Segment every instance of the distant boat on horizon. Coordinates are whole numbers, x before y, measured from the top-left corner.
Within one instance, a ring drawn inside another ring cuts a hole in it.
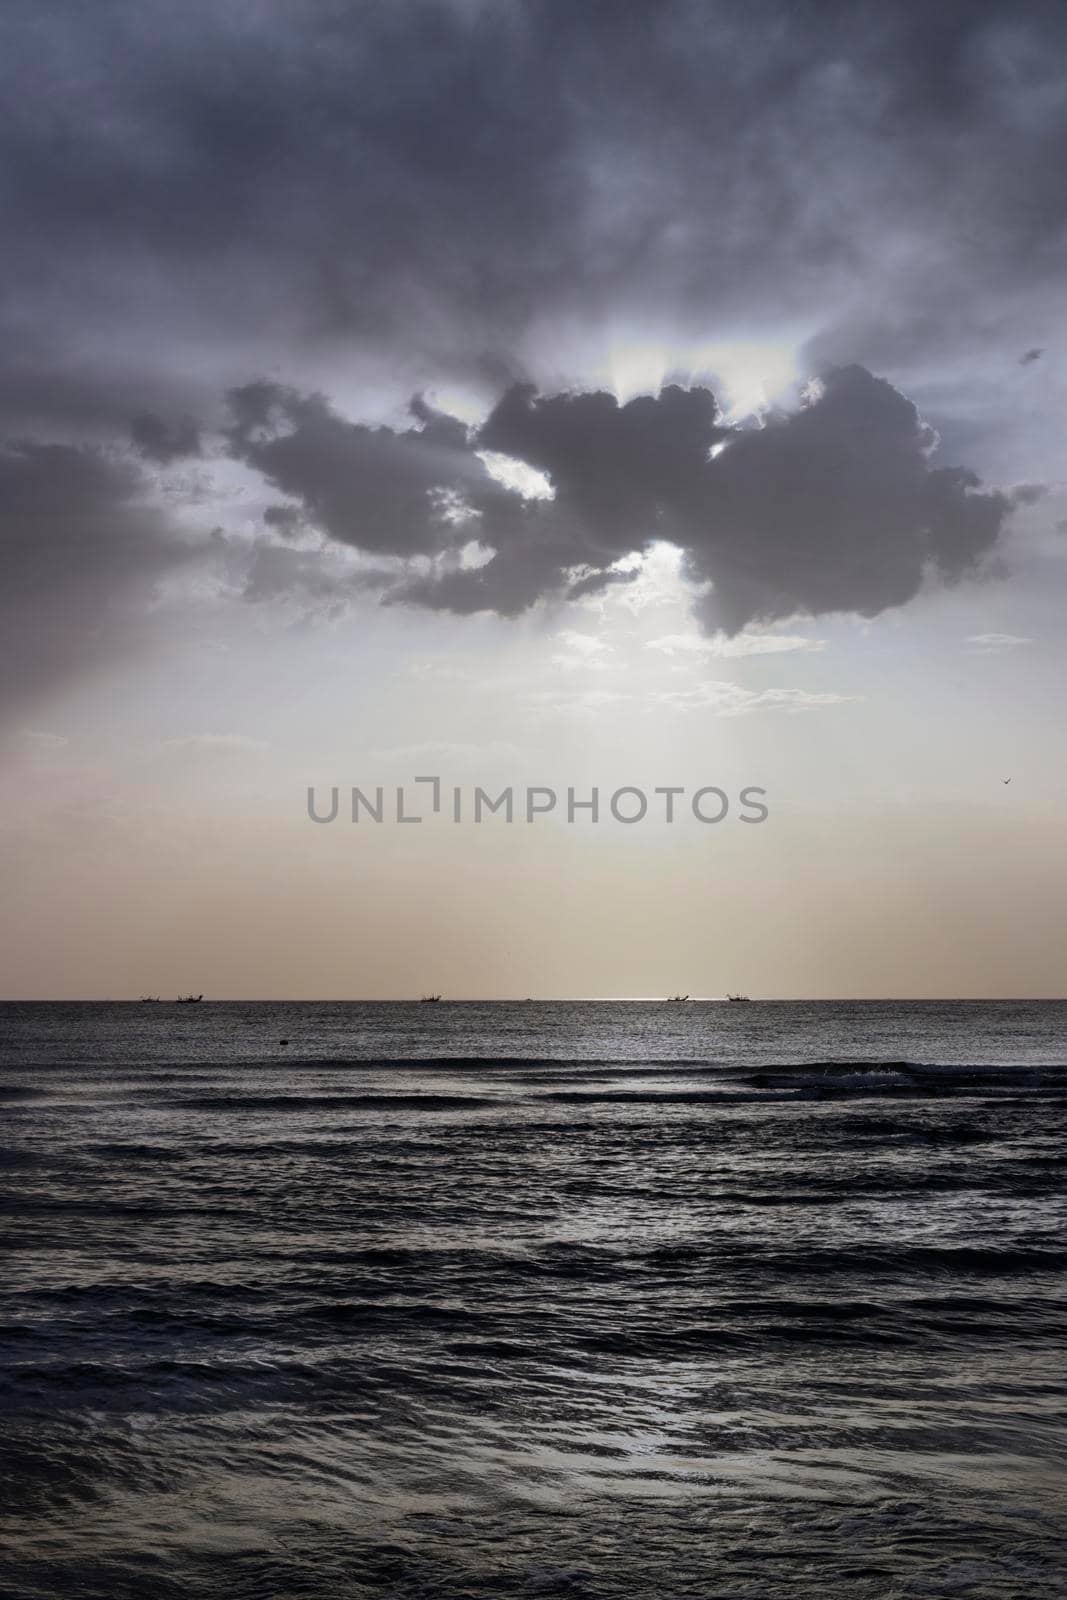
[[[142,996],[140,998],[140,1003],[160,1003],[160,996]]]
[[[683,1003],[689,1001],[689,996],[688,993],[683,995],[679,994],[672,995],[667,997],[667,1003]]]
[[[441,994],[435,994],[423,995],[420,999],[420,1003],[435,1003],[441,1001]]]
[[[191,995],[181,996],[177,997],[175,1003],[196,1003],[202,1001],[203,994]]]
[[[728,993],[726,998],[730,1002],[749,1002],[750,996],[740,993]]]

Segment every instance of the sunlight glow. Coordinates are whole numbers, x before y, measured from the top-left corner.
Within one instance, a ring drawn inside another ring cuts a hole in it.
[[[671,381],[687,385],[707,384],[715,393],[726,420],[733,421],[759,414],[784,397],[799,380],[796,344],[764,341],[712,341],[694,346],[659,341],[627,339],[611,346],[606,363],[606,379],[622,404],[638,395],[656,393]]]
[[[526,499],[554,500],[555,491],[550,479],[542,472],[522,461],[498,452],[483,450],[475,453],[485,466],[490,476],[504,487]]]

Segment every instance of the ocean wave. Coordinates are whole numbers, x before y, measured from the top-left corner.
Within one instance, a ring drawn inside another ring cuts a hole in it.
[[[170,1104],[187,1109],[210,1111],[292,1111],[372,1110],[391,1109],[410,1111],[442,1111],[486,1108],[499,1103],[491,1098],[458,1094],[453,1095],[360,1093],[344,1095],[315,1095],[287,1094],[269,1095],[232,1093],[189,1097],[172,1100]]]

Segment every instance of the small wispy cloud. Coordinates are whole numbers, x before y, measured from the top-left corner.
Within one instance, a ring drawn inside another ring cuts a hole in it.
[[[169,751],[193,751],[200,750],[209,751],[253,753],[263,751],[269,747],[266,741],[235,733],[203,733],[160,741],[160,748]]]
[[[564,629],[553,637],[563,647],[551,656],[551,664],[565,670],[607,670],[611,663],[606,659],[612,652],[612,647],[603,640],[592,635]]]
[[[750,689],[731,681],[707,680],[687,688],[636,693],[604,689],[528,691],[521,698],[534,713],[585,716],[612,711],[624,705],[636,710],[660,710],[664,708],[709,712],[718,717],[734,717],[762,711],[804,712],[826,707],[861,702],[864,697],[829,691],[817,692],[794,688]]]
[[[998,632],[989,632],[967,637],[963,643],[974,653],[1004,653],[1034,642],[1028,637]]]
[[[718,680],[707,680],[687,689],[660,691],[654,698],[662,704],[685,710],[708,710],[718,717],[739,716],[766,710],[778,710],[797,713],[829,706],[861,702],[864,697],[831,692],[816,692],[792,688],[751,690],[733,682]]]
[[[659,651],[670,657],[729,658],[800,651],[820,651],[826,649],[826,640],[805,636],[768,633],[743,632],[731,637],[721,634],[708,637],[695,634],[675,634],[648,641],[645,648]]]
[[[16,738],[25,745],[41,750],[62,748],[69,744],[69,738],[55,733],[30,729],[18,730]]]
[[[524,499],[551,500],[555,498],[555,490],[548,476],[523,460],[490,450],[482,450],[474,452],[483,463],[489,475],[504,487],[518,494]]]

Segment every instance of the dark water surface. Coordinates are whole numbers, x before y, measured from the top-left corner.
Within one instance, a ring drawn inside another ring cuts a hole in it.
[[[147,1597],[612,1597],[1027,1597],[1064,1594],[1067,1004],[1004,1004],[14,1005],[0,1007],[0,1172],[7,1253],[0,1295],[0,1433],[4,1596]]]

